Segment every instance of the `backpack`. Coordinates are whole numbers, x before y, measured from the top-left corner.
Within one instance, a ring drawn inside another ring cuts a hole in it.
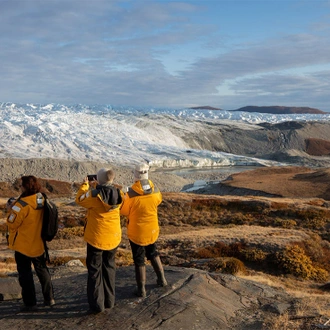
[[[41,237],[44,242],[51,242],[57,233],[58,229],[58,210],[55,204],[49,200],[45,193],[42,194],[45,200],[44,203],[43,223],[42,226]]]

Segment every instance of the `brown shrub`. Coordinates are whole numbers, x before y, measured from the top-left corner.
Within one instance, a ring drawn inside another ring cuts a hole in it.
[[[203,259],[207,258],[228,257],[240,257],[241,250],[245,248],[245,244],[239,242],[228,245],[220,241],[216,243],[212,246],[208,246],[198,249],[196,253],[195,252],[195,257]]]
[[[321,217],[314,217],[316,218],[311,218],[306,220],[304,223],[304,227],[311,229],[320,229],[324,227],[328,222],[329,221],[325,218]]]
[[[52,257],[50,261],[50,263],[54,266],[59,266],[64,265],[70,261],[72,260],[76,260],[77,259],[76,257],[64,256],[60,257]],[[86,265],[86,262],[85,258],[78,258],[84,265]]]
[[[308,220],[316,218],[324,218],[328,215],[327,214],[325,210],[307,209],[303,209],[301,210],[297,210],[296,213],[297,217],[303,220]]]
[[[266,260],[268,254],[260,249],[254,248],[250,248],[248,249],[242,249],[240,252],[240,253],[245,261],[252,262],[256,262],[258,263]]]
[[[221,272],[230,274],[235,275],[239,273],[244,274],[246,273],[246,269],[244,263],[238,259],[234,258],[216,258],[211,261],[208,264],[210,271],[217,272]]]
[[[276,218],[274,221],[274,226],[281,227],[287,229],[291,229],[297,226],[297,222],[295,220],[291,220],[285,219]]]
[[[226,260],[226,263],[225,267],[224,272],[234,275],[240,273],[244,274],[246,273],[246,269],[244,263],[238,259],[234,258],[230,258]]]
[[[2,258],[0,259],[1,261],[2,262],[6,264],[11,264],[16,262],[15,259],[16,258],[10,257],[4,257],[6,258]]]
[[[127,250],[118,249],[116,253],[116,264],[118,267],[121,266],[128,266],[133,264],[133,260],[131,251]]]
[[[67,217],[63,217],[62,222],[64,223],[65,227],[70,228],[78,226],[80,223],[80,219],[77,219],[73,216],[70,217],[66,216]]]
[[[196,251],[195,257],[199,259],[204,259],[220,257],[219,256],[217,253],[216,249],[209,247],[205,248],[202,248]]]
[[[231,243],[229,246],[228,256],[233,257],[240,258],[242,250],[246,249],[246,244],[245,244],[241,242],[237,242],[235,243]]]
[[[226,244],[220,241],[219,241],[215,243],[215,248],[217,251],[218,256],[223,256],[221,257],[227,256],[229,255],[230,247]]]
[[[321,237],[319,235],[315,234],[311,235],[311,239],[300,242],[296,242],[295,244],[299,246],[303,249],[307,256],[309,256],[314,264],[319,266],[324,269],[328,271],[330,271],[330,245],[327,241],[323,241]]]
[[[326,281],[328,275],[327,271],[318,267],[314,267],[311,259],[307,256],[302,248],[297,245],[293,245],[285,248],[283,251],[275,253],[275,263],[285,272],[304,279],[310,279],[320,281]]]
[[[7,224],[5,223],[1,224],[0,225],[0,232],[2,233],[6,233],[7,231]]]
[[[69,239],[75,236],[82,237],[84,234],[84,229],[83,227],[79,227],[75,226],[77,227],[65,228],[64,228],[58,231],[56,237],[57,238]]]

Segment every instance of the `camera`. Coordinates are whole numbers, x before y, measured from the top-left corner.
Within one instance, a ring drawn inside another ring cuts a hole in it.
[[[91,174],[93,175],[87,175],[88,181],[94,181],[95,180],[96,182],[97,178],[97,175],[95,174]]]

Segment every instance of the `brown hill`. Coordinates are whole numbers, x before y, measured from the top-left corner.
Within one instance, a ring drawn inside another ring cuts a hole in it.
[[[196,107],[190,107],[189,109],[205,110],[222,110],[222,109],[209,106],[198,106]]]
[[[46,193],[49,196],[54,196],[58,197],[67,196],[71,196],[73,188],[77,187],[77,184],[61,181],[49,179],[40,178],[39,181],[43,189],[42,191]],[[0,187],[0,197],[5,197],[18,196],[20,193],[20,181],[21,180],[17,179],[13,182],[1,182]]]
[[[304,167],[268,167],[266,168],[260,168],[255,170],[238,173],[231,176],[230,180],[223,182],[224,185],[232,187],[250,189],[250,194],[253,194],[253,191],[259,191],[283,197],[296,198],[308,198],[315,197],[330,200],[330,168],[317,169],[317,170]]]
[[[313,138],[310,138],[305,140],[306,144],[306,153],[313,156],[329,156],[330,154],[330,141],[326,140]]]
[[[310,114],[326,114],[326,112],[324,112],[318,109],[306,107],[297,107],[277,106],[248,106],[237,109],[232,111],[256,112],[262,113],[279,114]]]

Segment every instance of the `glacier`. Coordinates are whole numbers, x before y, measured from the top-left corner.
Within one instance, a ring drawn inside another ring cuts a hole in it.
[[[202,149],[191,148],[186,139],[186,134],[199,132],[204,122],[212,122],[212,125],[223,124],[238,125],[250,129],[257,129],[256,125],[260,123],[278,123],[288,121],[330,121],[330,114],[294,114],[280,115],[220,110],[210,110],[126,107],[122,106],[102,105],[91,105],[78,104],[74,105],[52,104],[19,104],[7,102],[0,104],[0,158],[52,158],[81,161],[97,161],[119,165],[129,165],[143,161],[147,162],[154,167],[163,168],[197,168],[227,166],[252,166],[257,165],[266,166],[282,164],[273,161]]]

